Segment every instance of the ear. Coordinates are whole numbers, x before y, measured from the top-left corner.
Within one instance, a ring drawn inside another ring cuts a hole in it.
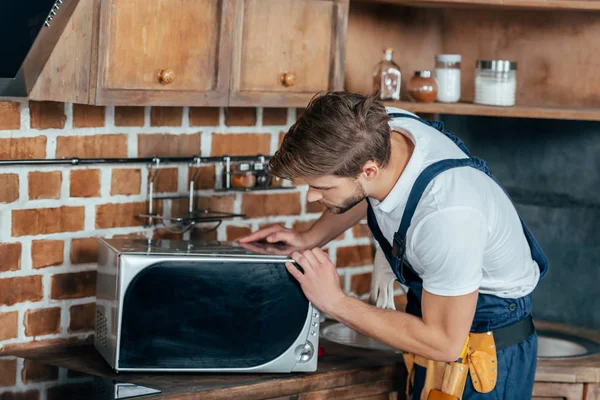
[[[380,166],[375,162],[373,161],[369,161],[363,165],[362,170],[362,174],[367,181],[371,181],[377,178],[380,172]]]

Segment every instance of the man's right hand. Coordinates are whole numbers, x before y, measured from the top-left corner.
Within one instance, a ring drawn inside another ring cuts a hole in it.
[[[253,242],[262,241],[273,244],[278,243],[285,244],[286,250],[295,251],[308,249],[311,245],[304,234],[284,227],[284,226],[278,224],[264,228],[244,237],[238,239],[239,243],[244,244],[244,243],[248,244]]]

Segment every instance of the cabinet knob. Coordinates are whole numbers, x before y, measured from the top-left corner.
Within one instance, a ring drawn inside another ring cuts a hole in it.
[[[161,70],[158,74],[158,81],[163,84],[168,84],[172,83],[175,79],[175,72],[171,69],[163,69],[165,70]]]
[[[294,86],[296,83],[296,74],[292,72],[288,72],[281,75],[281,82],[283,86],[288,87]]]

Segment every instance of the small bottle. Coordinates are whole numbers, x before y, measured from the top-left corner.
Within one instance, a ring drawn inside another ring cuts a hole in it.
[[[417,102],[429,103],[433,102],[436,98],[438,90],[438,87],[431,71],[427,70],[416,71],[413,77],[409,80],[407,90],[411,99]]]
[[[384,52],[383,60],[378,63],[373,73],[373,88],[376,94],[377,93],[380,100],[400,100],[401,76],[400,67],[393,61],[393,48],[387,48]]]

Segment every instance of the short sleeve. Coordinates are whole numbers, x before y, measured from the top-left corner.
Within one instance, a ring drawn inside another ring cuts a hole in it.
[[[482,213],[475,209],[467,207],[451,207],[436,211],[425,218],[416,226],[412,236],[412,246],[414,254],[424,271],[422,275],[424,289],[433,294],[443,296],[458,296],[465,295],[479,289],[483,273],[483,258],[489,233],[485,218]]]

